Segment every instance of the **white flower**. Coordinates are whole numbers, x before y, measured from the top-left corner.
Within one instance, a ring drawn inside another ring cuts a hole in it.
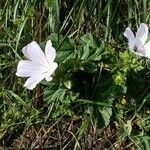
[[[134,34],[130,28],[128,26],[126,29],[124,33],[124,35],[128,40],[128,45],[130,50],[136,54],[142,56],[150,58],[150,41],[146,43],[146,42],[148,38],[148,28],[146,24],[142,23],[139,27],[135,36]]]
[[[23,54],[29,59],[27,60],[22,60],[18,63],[16,75],[22,77],[29,77],[26,81],[24,85],[26,87],[31,90],[36,87],[36,86],[39,82],[45,78],[47,81],[51,81],[52,79],[51,75],[52,75],[58,66],[58,65],[54,60],[56,56],[56,52],[52,45],[51,40],[47,41],[45,49],[45,53],[42,51],[38,44],[34,41],[29,44],[22,49]]]

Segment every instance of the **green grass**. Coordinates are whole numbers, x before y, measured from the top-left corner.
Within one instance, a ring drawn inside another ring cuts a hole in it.
[[[100,149],[110,148],[121,149],[130,148],[149,150],[149,146],[150,138],[149,134],[150,130],[150,120],[149,116],[150,112],[149,83],[149,60],[137,58],[126,51],[127,47],[127,42],[123,34],[126,27],[129,26],[136,30],[141,22],[150,24],[150,8],[148,0],[131,0],[127,1],[101,0],[78,0],[74,1],[70,0],[51,0],[39,1],[33,0],[29,1],[19,0],[1,0],[0,3],[0,95],[0,116],[1,120],[0,127],[0,145],[2,148],[11,147],[13,141],[22,135],[22,137],[18,139],[18,143],[26,139],[32,125],[35,130],[31,132],[36,139],[36,141],[30,143],[29,145],[25,144],[26,148],[33,148],[40,143],[40,136],[46,140],[45,136],[54,136],[52,130],[57,133],[55,138],[51,138],[55,141],[60,142],[61,136],[63,145],[60,149],[81,149],[86,149],[86,142],[92,145],[87,137],[94,137],[96,142],[102,141],[95,148]],[[58,53],[58,61],[61,69],[55,74],[59,76],[55,83],[55,78],[51,85],[45,86],[38,85],[36,89],[32,91],[26,90],[23,86],[25,80],[15,75],[18,61],[24,58],[21,49],[30,42],[34,40],[43,45],[50,37]],[[96,119],[100,113],[104,119],[104,123],[98,123],[103,120]],[[96,99],[102,99],[103,95],[109,101],[97,101]],[[91,54],[91,49],[98,50],[96,54]],[[44,99],[48,92],[48,103]],[[75,84],[83,79],[83,84]],[[73,87],[68,90],[68,83]],[[94,89],[91,94],[87,89]],[[102,98],[98,90],[103,93]],[[64,136],[66,131],[68,136]],[[51,146],[56,145],[51,142]],[[43,143],[43,147],[48,146]],[[98,67],[97,71],[93,70]],[[108,90],[104,91],[107,86]],[[78,49],[77,56],[75,54]],[[110,138],[114,135],[114,139]],[[97,62],[100,58],[100,63]],[[33,136],[29,135],[30,139]]]

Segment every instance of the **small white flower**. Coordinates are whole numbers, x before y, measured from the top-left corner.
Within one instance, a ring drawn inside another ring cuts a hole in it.
[[[124,35],[128,40],[128,45],[130,50],[136,54],[142,56],[150,58],[150,41],[146,43],[146,42],[148,38],[148,28],[146,24],[142,23],[139,27],[135,36],[134,34],[130,28],[128,26],[126,29],[124,33]]]
[[[56,56],[56,52],[52,45],[51,40],[47,41],[45,49],[45,53],[42,51],[38,44],[34,41],[29,44],[22,49],[23,54],[29,59],[27,60],[22,60],[18,63],[16,75],[22,77],[29,77],[26,81],[24,85],[26,87],[30,90],[31,90],[36,87],[36,86],[39,82],[45,78],[47,81],[51,81],[52,79],[51,75],[52,75],[58,66],[58,65],[54,60]]]

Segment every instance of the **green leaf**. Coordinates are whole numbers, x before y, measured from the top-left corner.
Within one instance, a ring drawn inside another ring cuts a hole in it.
[[[48,104],[46,105],[51,106],[51,104],[54,104],[54,110],[56,110],[52,113],[52,117],[55,118],[59,117],[61,115],[65,115],[63,114],[71,116],[73,113],[73,109],[71,107],[72,102],[74,102],[78,97],[79,96],[78,93],[74,93],[66,88],[62,87],[60,87],[58,88],[55,84],[51,84],[50,86],[44,89],[44,101]]]
[[[94,43],[93,36],[89,33],[86,34],[81,37],[81,43],[82,43],[84,47],[90,47],[88,46],[95,47],[95,41]]]
[[[125,122],[122,128],[120,128],[120,132],[122,140],[123,140],[128,136],[130,136],[132,129],[132,124],[131,120],[128,120],[126,124]]]
[[[104,123],[104,127],[105,125],[107,127],[110,121],[110,119],[112,115],[112,108],[108,107],[103,107],[105,108],[99,109],[99,110],[103,119]]]
[[[97,66],[94,62],[90,61],[85,61],[87,62],[84,62],[82,66],[84,71],[89,73],[93,73],[97,71]]]
[[[51,40],[54,47],[57,48],[58,51],[68,51],[72,50],[72,52],[75,48],[75,44],[74,40],[67,37],[65,38],[61,35],[59,35],[55,33],[53,34],[52,34],[47,38]]]

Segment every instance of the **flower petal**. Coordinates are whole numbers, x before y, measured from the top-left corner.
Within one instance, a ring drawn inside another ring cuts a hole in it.
[[[45,79],[47,80],[45,81],[51,81],[53,78],[51,76],[47,76]]]
[[[144,51],[143,49],[145,56],[146,57],[150,58],[150,41],[144,45]]]
[[[34,40],[33,42],[32,42],[26,46],[24,47],[23,47],[22,51],[25,56],[30,60],[33,60],[31,61],[35,62],[39,64],[42,64],[47,62],[46,59],[45,55],[39,46]]]
[[[48,40],[45,47],[45,53],[47,60],[49,63],[53,62],[56,56],[56,51],[54,47],[52,47],[52,44],[50,40]]]
[[[135,43],[134,44],[135,37],[133,32],[132,31],[129,27],[127,27],[124,33],[124,35],[128,40],[129,49],[132,51],[133,51]]]
[[[45,72],[46,72],[46,68],[41,65],[40,65],[29,60],[22,60],[20,61],[19,62],[17,68],[17,70],[16,75],[19,76],[23,77],[27,77],[31,76],[35,74],[41,74]]]
[[[136,42],[137,38],[138,39],[141,41],[142,45],[144,45],[148,37],[148,28],[146,24],[142,23],[139,27],[136,34],[135,42],[137,44],[138,44],[138,42]],[[136,45],[136,47],[137,46],[139,45]]]
[[[49,65],[48,72],[48,76],[51,76],[54,72],[58,66],[59,65],[55,62],[53,62]]]
[[[137,52],[133,51],[134,54],[140,56],[144,56],[144,54],[142,53]]]
[[[39,82],[45,78],[45,75],[34,75],[36,76],[32,76],[27,79],[24,85],[27,89],[32,90],[34,89]]]

